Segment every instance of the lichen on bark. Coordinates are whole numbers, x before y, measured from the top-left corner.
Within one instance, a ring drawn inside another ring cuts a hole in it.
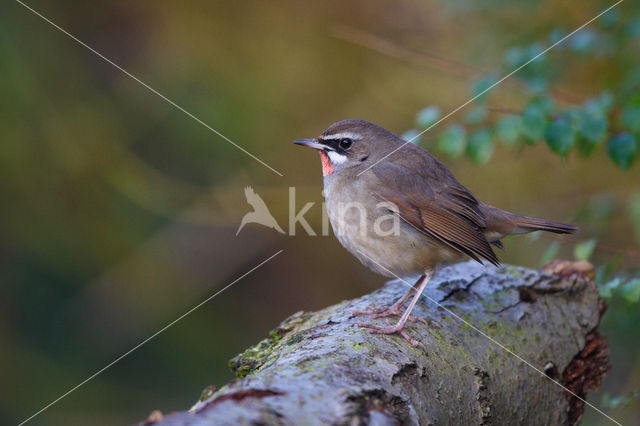
[[[601,315],[597,289],[584,271],[585,265],[561,264],[542,272],[511,266],[499,269],[468,262],[444,268],[434,277],[413,313],[424,318],[430,324],[413,323],[407,328],[410,335],[424,344],[424,348],[414,347],[396,335],[375,335],[355,324],[364,319],[354,317],[351,312],[390,304],[407,290],[405,282],[393,281],[373,293],[314,312],[298,312],[284,321],[265,339],[232,359],[229,363],[237,378],[196,403],[190,411],[168,415],[156,423],[177,424],[570,424],[578,422],[582,414],[576,400],[558,384],[563,382],[581,397],[598,386],[609,365],[604,337],[594,334]],[[588,368],[576,368],[577,361],[589,360]]]

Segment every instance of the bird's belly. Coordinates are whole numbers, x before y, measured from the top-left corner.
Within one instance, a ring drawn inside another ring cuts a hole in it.
[[[366,266],[375,272],[390,277],[407,277],[422,273],[428,268],[432,267],[441,262],[451,261],[460,258],[459,253],[418,231],[387,210],[379,208],[366,209],[370,212],[374,212],[373,217],[363,217],[361,211],[356,208],[342,210],[328,206],[329,218],[336,236],[343,246]],[[392,221],[394,216],[397,224]]]

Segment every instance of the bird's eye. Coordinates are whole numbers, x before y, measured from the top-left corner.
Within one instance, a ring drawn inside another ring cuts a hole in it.
[[[342,138],[339,143],[339,147],[344,150],[349,150],[352,144],[352,140],[348,138]]]

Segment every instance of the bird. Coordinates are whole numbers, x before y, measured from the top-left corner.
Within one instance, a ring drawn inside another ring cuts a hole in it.
[[[241,223],[236,233],[236,237],[243,227],[248,223],[257,223],[276,230],[281,233],[285,233],[275,220],[262,198],[254,191],[252,187],[248,186],[245,189],[245,195],[247,203],[253,207],[254,211],[248,213],[243,216]]]
[[[477,199],[470,190],[463,186],[441,162],[426,150],[371,122],[355,119],[335,122],[315,138],[294,140],[294,144],[315,149],[321,157],[325,201],[331,226],[339,242],[363,264],[375,272],[388,277],[419,277],[406,294],[391,306],[353,313],[376,318],[399,317],[395,325],[379,326],[369,322],[360,322],[359,326],[368,328],[375,334],[399,334],[416,347],[421,344],[408,335],[405,329],[407,322],[425,321],[411,316],[411,312],[438,265],[455,261],[467,257],[483,264],[501,265],[492,247],[503,248],[502,237],[541,230],[561,234],[568,234],[578,231],[577,227],[569,224],[519,215],[492,206]],[[383,218],[397,219],[396,232],[380,232]],[[404,311],[403,306],[413,293],[413,297]]]

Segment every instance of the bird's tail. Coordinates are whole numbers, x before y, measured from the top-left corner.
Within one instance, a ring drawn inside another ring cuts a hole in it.
[[[520,216],[514,219],[515,224],[522,233],[530,232],[539,230],[551,232],[559,234],[570,234],[576,232],[579,228],[573,225],[560,222],[522,216]]]
[[[576,232],[579,228],[576,226],[559,222],[518,215],[510,212],[505,211],[481,202],[480,206],[483,213],[485,214],[487,222],[487,233],[494,236],[490,239],[495,240],[507,235],[520,234],[541,230],[561,234],[570,234]]]

